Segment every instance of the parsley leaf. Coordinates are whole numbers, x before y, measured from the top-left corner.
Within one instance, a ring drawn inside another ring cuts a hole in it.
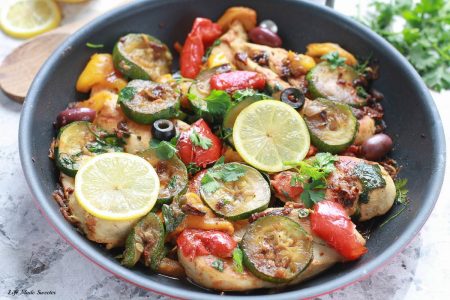
[[[221,272],[223,272],[224,268],[224,264],[222,260],[220,259],[216,259],[216,260],[212,262],[211,266],[217,270]]]
[[[213,193],[218,190],[221,186],[220,181],[225,182],[231,182],[239,180],[240,177],[244,176],[246,171],[244,167],[238,164],[223,164],[217,165],[208,170],[201,180],[202,188],[209,193]]]
[[[253,99],[258,100],[270,99],[271,97],[263,93],[260,93],[252,89],[246,89],[242,90],[238,90],[233,93],[232,97],[235,102],[239,102],[243,100],[248,97],[252,97]]]
[[[208,96],[206,98],[207,108],[210,113],[217,117],[222,117],[231,105],[232,104],[230,96],[224,91],[218,90],[212,90]]]
[[[181,224],[185,217],[185,214],[180,210],[181,211],[176,211],[170,206],[166,204],[162,204],[162,213],[164,221],[165,230],[169,233],[173,231]]]
[[[212,145],[212,143],[211,139],[208,138],[199,134],[196,130],[193,130],[189,137],[192,142],[195,145],[193,146],[198,146],[205,150],[209,149]]]
[[[346,58],[342,57],[340,57],[338,52],[337,51],[333,51],[322,56],[321,59],[326,60],[327,60],[330,65],[331,69],[335,69],[340,66],[343,66],[346,60]]]
[[[406,179],[399,179],[395,181],[396,195],[395,201],[398,203],[404,204],[407,203],[407,198],[408,190],[406,187],[408,180]]]
[[[304,189],[301,195],[302,200],[305,205],[305,207],[310,208],[316,203],[320,202],[324,198],[325,194],[324,190],[326,187],[324,180],[315,180],[310,183],[307,183],[303,185],[303,189]]]
[[[193,163],[189,163],[186,167],[189,175],[194,175],[202,169],[199,166],[192,162]]]
[[[213,49],[214,48],[219,45],[221,44],[221,40],[220,39],[216,39],[218,40],[215,40],[213,44],[207,49],[203,57],[202,56],[202,61],[203,63],[206,62],[209,57],[210,56]]]
[[[95,49],[99,48],[103,48],[105,46],[102,44],[96,44],[88,42],[87,41],[86,46],[89,48]]]
[[[178,177],[179,176],[175,175],[173,176],[172,176],[168,184],[168,188],[170,189],[174,189],[176,187],[177,179],[178,181]]]
[[[243,265],[243,251],[238,247],[236,247],[233,251],[232,256],[233,260],[233,264],[235,269],[238,273],[243,273],[244,270]]]
[[[163,160],[166,160],[170,159],[174,156],[177,151],[176,145],[177,139],[175,136],[170,142],[164,141],[160,141],[154,138],[153,137],[150,141],[150,148],[151,148],[155,150],[158,157],[159,158]]]

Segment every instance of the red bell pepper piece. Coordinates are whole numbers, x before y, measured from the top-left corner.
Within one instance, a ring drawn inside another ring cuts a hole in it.
[[[212,89],[220,90],[224,90],[230,93],[240,89],[247,89],[245,88],[257,89],[259,90],[264,88],[266,81],[264,75],[255,72],[247,71],[233,71],[231,72],[223,73],[212,76],[210,80],[210,84]]]

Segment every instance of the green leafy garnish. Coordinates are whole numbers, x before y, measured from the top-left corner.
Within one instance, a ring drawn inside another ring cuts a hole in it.
[[[166,204],[162,204],[162,214],[163,216],[165,229],[168,233],[173,231],[181,224],[185,217],[185,214],[180,210],[181,211],[176,211],[170,206]]]
[[[188,174],[190,175],[194,175],[202,169],[199,166],[192,162],[193,163],[190,163],[186,166]]]
[[[203,57],[202,58],[202,62],[206,62],[209,57],[210,56],[213,49],[215,47],[221,44],[221,40],[220,39],[216,39],[218,40],[215,40],[213,44],[207,49]]]
[[[377,0],[373,0],[370,5],[375,8],[373,13],[368,14],[365,18],[358,17],[358,20],[372,29],[388,41],[408,59],[420,74],[428,87],[439,92],[440,90],[450,89],[450,78],[448,75],[450,71],[450,2],[442,0],[422,0],[418,1],[408,0],[393,0],[388,2]],[[401,28],[393,25],[400,24]]]
[[[213,193],[219,189],[221,185],[219,181],[226,182],[231,182],[239,180],[240,177],[244,176],[246,171],[244,167],[238,164],[223,164],[223,162],[218,165],[217,164],[207,171],[207,172],[203,177],[201,181],[202,187],[207,192]]]
[[[338,157],[329,153],[318,153],[313,159],[297,162],[287,162],[284,164],[293,167],[297,173],[291,177],[290,185],[292,186],[303,185],[303,191],[301,195],[301,198],[306,207],[309,208],[324,198],[326,186],[326,177],[335,170],[334,164],[338,159]]]
[[[221,272],[223,272],[224,268],[224,264],[222,260],[220,259],[216,259],[216,260],[212,262],[211,266],[217,270]]]
[[[333,51],[322,56],[321,59],[326,60],[327,60],[329,64],[332,69],[336,69],[337,67],[342,66],[345,64],[346,58],[342,57],[340,57],[338,52],[337,51]]]
[[[365,89],[361,86],[357,86],[356,88],[356,92],[359,97],[363,98],[367,98],[369,95]]]
[[[212,143],[211,139],[208,138],[199,134],[196,130],[193,130],[189,137],[194,146],[198,146],[205,150],[209,149],[212,145]]]
[[[102,48],[105,46],[102,44],[96,44],[88,42],[87,41],[86,46],[89,48],[95,49]]]
[[[271,97],[263,93],[260,93],[252,89],[245,89],[243,90],[237,90],[237,91],[233,93],[232,97],[235,102],[239,102],[248,97],[251,97],[256,100],[270,99]]]
[[[232,254],[234,269],[239,273],[243,273],[244,270],[243,265],[243,251],[238,247],[234,249]]]
[[[170,140],[170,142],[164,141],[159,141],[158,139],[152,138],[150,141],[150,148],[155,150],[158,157],[159,158],[163,160],[167,160],[173,158],[177,150],[176,146],[177,140],[176,136]]]
[[[406,187],[408,180],[404,178],[405,179],[399,179],[395,181],[396,195],[395,201],[398,203],[405,204],[406,204],[408,200],[407,199],[408,190]]]
[[[225,91],[217,90],[212,90],[209,95],[205,98],[207,104],[207,108],[209,112],[215,116],[219,117],[223,116],[228,109],[231,105],[232,104],[230,96]]]
[[[176,187],[176,183],[178,179],[178,177],[179,176],[175,175],[173,176],[172,176],[168,184],[168,188],[170,189],[174,189]]]

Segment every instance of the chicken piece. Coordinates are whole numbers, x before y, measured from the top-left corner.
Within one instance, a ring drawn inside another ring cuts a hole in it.
[[[212,267],[212,263],[219,258],[212,255],[198,256],[191,260],[183,255],[179,249],[178,254],[179,261],[184,267],[188,277],[198,284],[207,288],[223,291],[245,291],[262,288],[271,288],[297,284],[318,274],[338,262],[344,261],[343,257],[330,247],[321,239],[313,234],[313,260],[300,275],[290,282],[285,284],[277,284],[259,279],[246,269],[243,273],[236,272],[231,259],[221,259],[224,263],[223,271],[219,271]],[[298,209],[290,209],[285,215],[296,222],[300,223],[305,230],[311,234],[309,218],[300,219],[298,216]],[[355,229],[354,232],[359,241],[365,244],[365,240]],[[242,238],[240,234],[244,228],[242,228],[236,232],[235,239],[239,240]],[[265,212],[280,210],[280,208],[268,208]]]
[[[68,201],[68,205],[71,215],[69,216],[71,220],[75,221],[77,225],[89,240],[99,243],[106,244],[106,248],[109,249],[116,247],[123,246],[127,236],[138,220],[126,221],[113,221],[100,219],[92,215],[86,211],[80,206],[73,193],[75,182],[74,178],[73,178],[61,173],[60,178],[64,193]]]

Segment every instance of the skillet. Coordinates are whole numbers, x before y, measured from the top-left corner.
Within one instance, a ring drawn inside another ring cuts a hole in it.
[[[115,253],[106,250],[100,245],[90,242],[65,220],[51,195],[58,181],[55,165],[48,157],[48,146],[55,133],[52,124],[57,114],[70,102],[86,98],[86,96],[75,92],[74,83],[91,55],[99,50],[86,48],[86,42],[105,44],[104,52],[110,52],[118,37],[130,32],[146,32],[159,38],[168,45],[173,45],[175,41],[183,42],[195,17],[202,16],[217,19],[227,7],[239,5],[254,8],[258,13],[259,20],[272,19],[277,23],[285,48],[302,52],[307,44],[313,42],[336,42],[358,56],[365,57],[371,55],[379,61],[381,73],[380,79],[374,82],[374,87],[384,93],[385,120],[388,126],[387,133],[392,136],[395,143],[392,156],[403,167],[399,177],[408,179],[410,203],[404,212],[381,228],[374,228],[367,244],[369,251],[363,258],[355,262],[337,265],[310,281],[278,291],[259,290],[248,293],[236,293],[226,294],[238,298],[255,298],[263,295],[268,299],[296,299],[317,296],[342,287],[360,279],[379,268],[404,248],[419,231],[429,216],[438,197],[443,179],[445,164],[445,143],[442,124],[432,98],[419,76],[405,58],[384,40],[363,26],[327,8],[310,3],[291,0],[228,0],[152,0],[136,2],[113,11],[95,20],[68,38],[51,56],[37,75],[26,98],[22,112],[19,133],[20,154],[23,170],[37,206],[57,232],[82,254],[101,267],[130,282],[149,290],[179,298],[198,299],[223,299],[216,292],[203,289],[185,281],[179,281],[157,275],[150,274],[143,267],[132,270],[122,267],[114,257]],[[379,224],[393,215],[401,207],[394,207],[389,213],[377,220]]]

